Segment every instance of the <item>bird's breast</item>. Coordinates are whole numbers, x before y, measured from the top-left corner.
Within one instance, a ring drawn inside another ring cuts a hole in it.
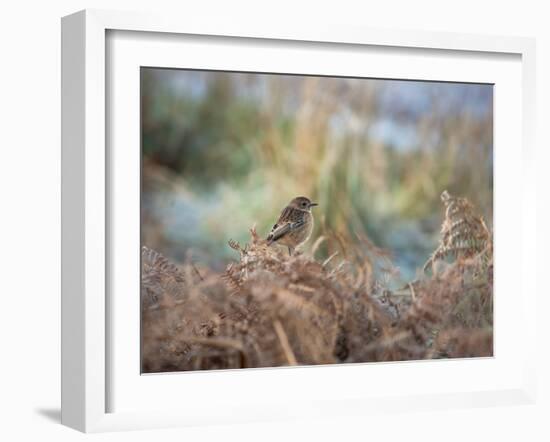
[[[299,245],[308,240],[313,230],[314,224],[312,215],[308,213],[304,213],[304,225],[297,229],[290,232],[278,241],[281,244],[290,246],[295,247]]]

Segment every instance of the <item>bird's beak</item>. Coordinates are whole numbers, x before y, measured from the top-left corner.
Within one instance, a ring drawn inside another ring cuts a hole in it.
[[[310,203],[310,207],[318,206],[318,203],[312,203],[314,202]]]

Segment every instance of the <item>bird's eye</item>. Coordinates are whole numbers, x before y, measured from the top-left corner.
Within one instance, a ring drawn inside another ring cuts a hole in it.
[[[306,207],[305,206],[308,204],[306,202],[302,202],[302,206]]]

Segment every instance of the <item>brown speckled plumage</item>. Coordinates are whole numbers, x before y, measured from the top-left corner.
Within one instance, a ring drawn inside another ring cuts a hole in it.
[[[317,205],[305,197],[297,197],[292,200],[283,210],[277,222],[273,227],[267,238],[268,246],[274,242],[287,246],[290,254],[292,254],[293,250],[308,240],[312,232],[314,223],[310,208]]]

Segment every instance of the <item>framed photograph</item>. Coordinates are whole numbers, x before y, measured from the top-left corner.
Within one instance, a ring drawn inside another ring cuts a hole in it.
[[[342,415],[365,415],[371,412],[531,403],[534,399],[535,381],[532,351],[536,305],[533,272],[535,186],[531,174],[534,99],[534,41],[520,38],[308,26],[301,28],[245,23],[221,23],[107,11],[82,11],[62,20],[62,371],[62,423],[85,432]]]

